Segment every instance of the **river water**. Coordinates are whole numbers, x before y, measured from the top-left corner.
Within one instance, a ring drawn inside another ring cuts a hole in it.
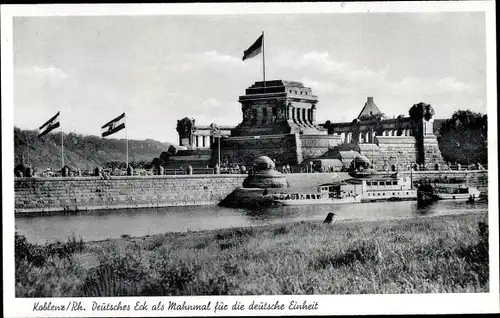
[[[333,212],[337,214],[339,222],[351,220],[378,220],[400,218],[415,218],[442,215],[486,212],[488,208],[487,203],[468,204],[463,201],[441,201],[432,203],[424,207],[419,207],[416,201],[403,201],[336,205],[281,207],[268,208],[260,210],[235,209],[216,206],[151,208],[140,209],[104,210],[65,215],[26,216],[16,217],[15,223],[17,232],[26,236],[29,242],[40,243],[59,241],[64,242],[73,235],[86,241],[102,240],[110,238],[118,238],[123,235],[138,236],[152,235],[168,232],[179,232],[216,229],[233,227],[254,226],[276,223],[285,223],[306,220],[323,221],[329,212]]]

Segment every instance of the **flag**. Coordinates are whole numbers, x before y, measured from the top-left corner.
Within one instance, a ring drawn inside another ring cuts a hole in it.
[[[243,61],[247,59],[255,57],[257,55],[262,52],[263,38],[263,33],[248,49],[244,51],[244,55],[242,59]]]
[[[60,112],[59,112],[51,118],[39,128],[39,133],[38,138],[39,138],[47,134],[53,130],[59,127],[60,127],[60,123],[59,118]]]
[[[123,114],[112,120],[106,124],[102,126],[102,137],[105,137],[115,133],[125,128],[125,113],[123,113]]]

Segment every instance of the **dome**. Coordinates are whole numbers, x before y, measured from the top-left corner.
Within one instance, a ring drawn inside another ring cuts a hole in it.
[[[275,164],[269,157],[265,156],[261,156],[259,157],[253,161],[253,165],[255,166],[257,170],[270,170],[275,169]]]

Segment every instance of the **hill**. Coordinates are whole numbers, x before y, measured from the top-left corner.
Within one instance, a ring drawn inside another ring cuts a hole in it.
[[[102,166],[111,161],[126,162],[126,150],[125,139],[107,139],[96,136],[89,136],[72,133],[68,134],[63,134],[64,138],[64,148],[65,164],[84,170],[93,169],[98,166]],[[30,162],[32,167],[39,169],[43,169],[50,168],[59,170],[61,166],[61,156],[60,133],[51,133],[46,135],[42,138],[37,138],[38,133],[34,131],[22,130],[16,127],[14,129],[14,147],[15,165],[21,163],[24,154],[24,163]],[[129,140],[129,162],[145,162],[149,163],[162,152],[167,150],[171,144],[165,143],[150,139],[146,140]]]

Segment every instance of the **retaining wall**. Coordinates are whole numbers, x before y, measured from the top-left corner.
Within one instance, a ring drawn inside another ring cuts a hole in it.
[[[15,213],[70,211],[128,208],[205,205],[217,204],[237,188],[242,186],[245,175],[187,175],[163,176],[149,176],[115,177],[105,180],[95,177],[65,178],[16,178],[14,182],[15,196]],[[469,185],[478,187],[480,191],[488,191],[488,171],[418,171],[414,171],[412,175],[414,182],[426,178],[430,180],[441,178],[449,178],[463,179],[467,176]],[[331,182],[333,175],[326,173],[313,173],[311,174],[285,174],[289,186],[299,191],[314,191],[318,184]],[[349,177],[346,173],[336,173],[341,180]],[[410,171],[400,171],[401,175],[410,176]]]
[[[205,205],[216,204],[234,190],[242,185],[245,175],[187,175],[183,176],[154,176],[112,177],[112,179],[104,180],[96,177],[64,178],[16,178],[14,182],[15,194],[15,213],[32,212],[71,211],[144,207],[184,206],[195,205]]]

